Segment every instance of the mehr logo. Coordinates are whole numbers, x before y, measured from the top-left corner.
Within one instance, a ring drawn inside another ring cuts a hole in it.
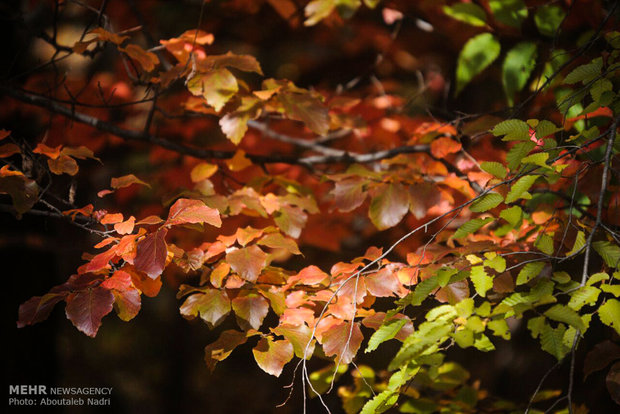
[[[9,385],[9,395],[47,395],[47,387],[44,385]]]

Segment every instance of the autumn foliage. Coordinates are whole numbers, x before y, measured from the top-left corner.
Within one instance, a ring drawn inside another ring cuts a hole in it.
[[[44,292],[13,292],[25,300],[18,310],[18,328],[44,322],[55,308],[63,308],[67,319],[86,336],[106,335],[101,328],[112,313],[129,322],[139,314],[143,300],[174,289],[181,317],[217,332],[218,339],[205,345],[204,361],[213,376],[232,352],[250,352],[263,372],[278,377],[288,365],[293,389],[321,402],[325,411],[339,412],[323,396],[337,392],[345,413],[518,412],[588,412],[589,400],[574,396],[586,376],[604,369],[608,396],[620,405],[620,284],[620,138],[617,133],[620,110],[620,9],[614,1],[422,1],[324,0],[208,1],[172,22],[158,22],[154,14],[187,5],[159,2],[62,1],[23,4],[13,15],[49,11],[50,20],[40,27],[28,27],[36,38],[18,65],[1,83],[0,198],[3,213],[23,221],[30,215],[50,216],[87,233],[92,244],[80,246],[83,262],[65,282]],[[467,371],[473,368],[451,358],[457,348],[489,353],[524,330],[530,343],[571,369],[562,386],[548,390],[543,378],[529,378],[531,400],[511,401],[491,393]],[[288,33],[261,37],[267,22]],[[379,362],[356,363],[367,354]],[[309,368],[317,360],[324,361],[321,369]]]

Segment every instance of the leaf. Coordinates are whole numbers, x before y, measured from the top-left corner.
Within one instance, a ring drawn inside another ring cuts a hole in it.
[[[296,206],[286,205],[282,205],[274,215],[274,221],[283,232],[294,238],[299,238],[302,230],[305,226],[307,219],[307,214],[300,208]]]
[[[210,344],[205,347],[205,362],[210,371],[214,370],[217,363],[226,359],[238,345],[244,344],[247,340],[247,335],[243,332],[232,330],[225,330],[216,341]]]
[[[38,200],[39,192],[39,187],[35,181],[28,178],[21,173],[14,175],[0,175],[0,194],[4,193],[9,194],[12,200],[13,207],[18,214],[18,217],[30,210]]]
[[[427,214],[429,209],[434,206],[439,204],[441,201],[441,193],[430,183],[423,182],[421,183],[416,183],[409,186],[409,210],[418,220],[424,218]]]
[[[563,324],[553,329],[549,324],[545,324],[540,334],[541,348],[545,351],[556,357],[558,361],[563,359],[570,349],[564,345],[563,338],[566,328]]]
[[[36,296],[31,298],[19,306],[17,327],[20,328],[43,321],[48,318],[55,305],[65,298],[65,294],[49,293],[42,296]]]
[[[15,144],[11,143],[6,143],[8,144],[1,145],[0,148],[0,158],[5,158],[15,154],[21,153],[21,148]]]
[[[527,283],[535,277],[539,275],[542,271],[545,265],[545,262],[533,262],[525,264],[525,265],[518,274],[516,282],[517,285],[521,285]]]
[[[503,179],[507,176],[507,171],[505,167],[501,163],[497,162],[493,162],[485,161],[480,164],[482,170],[498,178]]]
[[[222,224],[218,210],[206,206],[203,201],[194,199],[178,199],[172,206],[171,206],[168,217],[164,225],[169,226],[185,224],[203,223],[207,223],[219,228]]]
[[[247,72],[254,72],[260,75],[264,75],[259,63],[256,58],[250,55],[238,55],[230,51],[222,55],[207,55],[199,64],[201,69],[210,70],[225,67],[235,68],[236,69]]]
[[[124,188],[134,184],[144,185],[150,188],[149,184],[141,180],[132,174],[123,176],[114,178],[111,179],[111,187],[114,189]]]
[[[141,67],[147,72],[152,72],[155,68],[155,66],[159,64],[159,60],[156,54],[150,51],[146,51],[139,46],[134,44],[130,44],[123,48],[119,46],[119,50],[125,53],[131,58],[138,62]]]
[[[506,25],[520,29],[522,21],[526,19],[528,14],[527,7],[523,0],[489,0],[489,6],[496,20]]]
[[[532,164],[545,168],[549,168],[549,165],[547,165],[547,161],[549,157],[549,153],[545,152],[541,152],[533,154],[532,154],[525,157],[520,162],[524,165],[529,164],[527,163]]]
[[[504,60],[502,70],[502,80],[507,99],[510,106],[514,105],[514,101],[515,94],[522,90],[525,86],[536,64],[537,52],[537,45],[533,42],[520,42],[508,52]]]
[[[303,25],[307,26],[311,26],[316,24],[332,13],[336,6],[336,2],[333,0],[313,0],[307,4],[304,11],[307,18]]]
[[[558,6],[549,4],[546,4],[539,7],[534,17],[534,20],[539,32],[544,36],[555,37],[566,15],[566,14],[562,8]]]
[[[508,119],[510,120],[503,121],[496,125],[491,132],[497,137],[504,136],[503,141],[526,141],[530,140],[529,127],[527,123],[521,120],[517,119]]]
[[[111,291],[100,287],[89,288],[73,293],[66,298],[67,304],[65,309],[67,317],[78,330],[91,337],[95,337],[100,326],[103,317],[113,310],[114,296]]]
[[[218,164],[213,164],[202,162],[194,166],[190,174],[192,182],[196,183],[204,180],[209,178],[218,171]]]
[[[235,153],[233,157],[229,160],[226,163],[229,169],[234,172],[241,171],[250,166],[253,165],[251,160],[246,157],[246,153],[242,150],[238,149]]]
[[[497,39],[491,33],[482,33],[468,40],[459,54],[456,73],[456,89],[455,94],[459,95],[464,88],[473,78],[487,67],[499,56],[500,50],[500,45]]]
[[[610,394],[611,398],[620,406],[620,363],[616,362],[610,369],[606,377],[606,385],[607,389]]]
[[[404,319],[393,319],[386,322],[381,325],[378,330],[373,333],[369,340],[367,348],[364,352],[367,353],[374,351],[380,344],[394,338],[398,334],[401,329],[408,321]]]
[[[255,329],[259,329],[263,321],[269,310],[269,305],[266,299],[262,296],[252,293],[242,296],[238,296],[232,300],[232,308],[236,315],[238,324],[243,330]]]
[[[399,396],[398,392],[388,389],[376,395],[370,400],[365,403],[359,414],[377,414],[382,413],[386,411],[396,404]]]
[[[326,356],[330,356],[335,355],[337,363],[348,364],[352,361],[360,347],[363,337],[358,322],[353,323],[349,322],[337,322],[321,333],[321,337],[319,342],[323,345],[323,350]]]
[[[122,235],[130,234],[133,232],[135,223],[135,218],[136,217],[132,216],[127,220],[125,221],[120,223],[116,223],[114,226],[115,231],[119,234]]]
[[[304,353],[307,360],[312,357],[314,350],[314,340],[312,340],[312,329],[308,327],[305,323],[298,325],[283,324],[271,330],[276,334],[284,337],[292,344],[295,355],[299,358],[304,358]],[[312,341],[309,346],[307,345]]]
[[[401,290],[402,286],[395,272],[391,269],[387,267],[384,267],[377,272],[364,276],[366,287],[369,293],[376,297],[387,297],[395,295]]]
[[[604,304],[600,306],[597,312],[600,320],[605,324],[611,327],[620,335],[620,301],[613,299],[608,299]]]
[[[530,188],[538,178],[540,176],[534,175],[527,175],[522,177],[513,184],[511,188],[506,197],[505,203],[511,203],[523,197],[524,195]]]
[[[137,270],[146,273],[151,279],[155,279],[163,272],[168,252],[167,251],[167,245],[165,241],[165,237],[168,231],[165,227],[148,235],[141,241],[137,245],[136,252],[136,256],[134,260],[134,265]]]
[[[119,318],[124,321],[127,322],[133,319],[139,312],[141,308],[141,298],[140,293],[136,288],[133,288],[120,291],[118,290],[112,290],[114,297],[114,308]]]
[[[312,265],[302,269],[299,273],[289,278],[289,283],[299,282],[299,283],[310,286],[319,284],[329,278],[329,275],[324,272],[316,266]]]
[[[607,241],[597,241],[591,244],[595,251],[602,257],[608,267],[615,268],[620,267],[620,247],[617,245]]]
[[[524,142],[520,142],[511,148],[506,156],[507,163],[509,168],[514,171],[520,164],[523,158],[528,155],[530,151],[536,147],[536,143],[529,141]]]
[[[450,154],[459,152],[462,147],[461,143],[450,138],[445,136],[436,139],[431,142],[431,153],[434,157],[439,158],[444,158]]]
[[[252,351],[255,359],[259,367],[268,374],[279,377],[284,367],[293,357],[293,347],[287,339],[274,341],[267,338],[261,338],[256,346]]]
[[[493,218],[489,217],[483,219],[479,218],[473,219],[467,222],[460,226],[454,234],[454,238],[461,238],[466,236],[471,233],[474,233],[487,224],[493,221]]]
[[[477,27],[485,26],[486,22],[486,15],[483,9],[478,5],[471,3],[457,3],[451,6],[443,6],[443,10],[445,14],[455,19],[473,26],[479,26]]]
[[[188,319],[193,319],[199,315],[207,324],[211,328],[216,327],[224,321],[231,310],[231,302],[226,292],[215,289],[207,289],[202,293],[193,294],[187,297],[180,309],[181,314]]]
[[[293,240],[289,238],[284,237],[281,233],[272,233],[265,236],[257,242],[258,245],[262,245],[270,248],[279,249],[283,249],[287,251],[292,254],[298,255],[302,254],[299,249],[297,243]]]
[[[560,130],[555,124],[549,121],[545,120],[540,120],[535,128],[536,137],[540,139],[547,137],[551,135]]]
[[[230,265],[233,270],[246,280],[253,283],[257,280],[262,270],[266,264],[267,254],[262,251],[257,245],[251,245],[251,246],[231,251],[226,254],[226,260]]]
[[[222,109],[225,104],[237,93],[239,89],[237,81],[235,77],[231,72],[224,68],[221,68],[206,72],[199,73],[188,80],[187,85],[188,90],[195,96],[202,96],[210,106],[212,106],[218,112]]]
[[[307,93],[299,93],[285,92],[278,95],[278,99],[282,105],[288,118],[303,122],[309,129],[317,134],[322,136],[326,135],[329,129],[329,120],[327,108],[316,98]]]
[[[342,212],[349,212],[354,210],[362,204],[367,197],[367,193],[363,190],[364,184],[367,182],[359,177],[354,177],[335,182],[335,186],[331,193],[334,198],[334,208],[335,208]]]
[[[523,210],[518,206],[513,206],[503,210],[500,214],[500,218],[502,218],[512,225],[512,227],[516,227],[522,219]]]
[[[493,277],[489,276],[485,271],[483,266],[474,266],[471,270],[471,275],[470,277],[474,285],[475,290],[480,296],[485,297],[487,291],[493,287]]]
[[[494,192],[490,192],[478,199],[474,202],[469,207],[472,212],[484,212],[496,207],[505,200],[500,194]]]
[[[426,298],[430,296],[430,293],[438,287],[438,281],[437,277],[433,276],[424,280],[417,285],[411,297],[411,305],[415,306],[419,306]]]
[[[554,245],[553,238],[547,234],[541,234],[535,242],[534,246],[542,252],[548,255],[553,255],[554,251]]]
[[[620,346],[610,340],[606,340],[595,345],[588,353],[585,358],[583,371],[584,375],[584,379],[592,373],[605,368],[612,362],[620,358]]]
[[[400,184],[391,183],[389,184],[381,184],[376,187],[377,193],[372,197],[369,209],[369,216],[372,222],[378,230],[384,230],[394,226],[400,222],[407,212],[409,208],[409,199],[406,189]]]
[[[569,84],[573,84],[579,82],[588,82],[599,76],[601,72],[603,66],[602,59],[597,58],[590,62],[591,63],[581,65],[572,70],[566,77],[564,80],[564,83]]]
[[[559,304],[556,304],[551,308],[543,314],[548,318],[556,321],[563,322],[569,325],[582,332],[583,332],[587,329],[578,313],[574,310],[567,306]]]

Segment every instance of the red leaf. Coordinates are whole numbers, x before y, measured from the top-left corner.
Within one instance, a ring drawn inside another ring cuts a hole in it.
[[[387,267],[385,267],[376,272],[366,276],[365,278],[366,287],[369,293],[377,297],[388,297],[396,294],[401,290],[402,286],[393,270]]]
[[[127,322],[134,318],[138,314],[141,307],[141,299],[140,292],[134,288],[122,291],[112,290],[115,299],[114,304],[114,308],[120,319]]]
[[[429,183],[418,183],[409,186],[409,194],[410,212],[419,220],[425,217],[430,208],[440,203],[441,199],[441,194],[434,186]]]
[[[226,330],[228,331],[223,331],[219,338],[214,342],[205,347],[205,361],[208,368],[213,371],[217,363],[226,359],[235,348],[247,341],[247,335],[243,332],[232,330]]]
[[[216,326],[223,322],[231,310],[231,303],[226,292],[215,289],[209,289],[202,293],[198,293],[188,296],[180,309],[182,315],[189,319],[193,319],[199,315],[211,328]]]
[[[218,211],[205,205],[201,200],[189,199],[179,199],[171,206],[168,218],[165,224],[168,226],[184,224],[203,223],[205,222],[219,228],[222,223]]]
[[[167,256],[167,246],[165,240],[165,236],[168,230],[165,227],[153,233],[150,234],[137,244],[137,249],[136,256],[134,260],[134,265],[136,269],[145,273],[152,279],[154,279],[160,275],[164,269]]]
[[[251,245],[251,246],[235,250],[227,253],[226,260],[234,271],[238,273],[242,278],[252,283],[256,281],[260,273],[266,264],[267,255],[256,245]]]
[[[359,323],[343,322],[329,317],[322,320],[317,328],[317,335],[319,342],[323,345],[323,349],[326,356],[330,356],[335,355],[338,362],[343,364],[347,364],[351,362],[359,349],[363,339]]]
[[[103,317],[112,311],[113,307],[114,299],[112,292],[101,287],[90,288],[71,294],[67,297],[66,314],[67,318],[72,322],[77,329],[91,337],[95,337],[100,326]]]
[[[243,330],[255,329],[259,329],[269,309],[269,304],[265,298],[256,294],[249,294],[244,296],[239,296],[232,300],[232,307],[236,315],[238,324]]]
[[[12,143],[6,143],[8,144],[1,145],[0,148],[0,158],[5,158],[10,156],[21,152],[21,151],[20,147]]]
[[[382,230],[392,227],[399,223],[409,209],[409,200],[407,192],[403,185],[390,183],[391,184],[381,184],[377,186],[369,208],[369,217],[377,229]]]
[[[366,198],[367,193],[363,191],[363,187],[366,181],[359,177],[353,177],[336,182],[334,188],[331,193],[334,197],[334,207],[343,212],[349,212],[354,210],[362,204]]]
[[[133,288],[132,282],[130,274],[123,270],[118,270],[110,277],[105,280],[100,286],[106,289],[114,289],[120,291],[125,291]]]
[[[19,316],[17,324],[17,327],[20,328],[40,322],[48,318],[54,306],[65,298],[66,294],[48,293],[41,297],[39,296],[33,297],[19,306]]]
[[[455,153],[461,150],[462,144],[448,137],[444,136],[431,141],[431,152],[434,157],[439,158],[443,158],[452,153]]]
[[[268,374],[278,377],[281,373],[285,364],[289,362],[293,357],[293,347],[287,339],[275,341],[265,338],[261,338],[256,346],[252,351],[259,367]]]

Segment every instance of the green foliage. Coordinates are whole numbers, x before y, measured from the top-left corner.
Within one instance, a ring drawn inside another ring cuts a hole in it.
[[[533,42],[521,42],[508,51],[503,63],[502,74],[503,87],[507,98],[508,104],[512,106],[514,103],[514,98],[515,94],[523,89],[536,65],[537,53],[537,45]]]
[[[455,93],[458,95],[473,78],[487,67],[499,56],[501,47],[497,39],[491,33],[483,33],[472,38],[467,42],[460,53],[457,65],[456,80],[456,88]]]
[[[483,8],[473,3],[457,3],[450,6],[444,6],[443,10],[445,14],[455,19],[473,26],[479,26],[477,27],[485,26],[486,22],[486,15]]]

